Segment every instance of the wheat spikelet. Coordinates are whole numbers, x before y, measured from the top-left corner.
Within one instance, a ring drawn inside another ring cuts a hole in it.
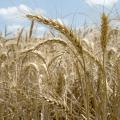
[[[101,42],[101,46],[104,53],[105,50],[108,42],[108,37],[109,23],[108,16],[104,13],[103,12],[101,19],[101,34],[100,38]]]

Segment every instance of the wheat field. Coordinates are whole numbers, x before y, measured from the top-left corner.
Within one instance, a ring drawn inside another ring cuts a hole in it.
[[[24,35],[24,28],[21,29],[15,38],[7,39],[6,37],[0,36],[0,120],[120,120],[120,30],[116,28],[112,28],[110,23],[109,18],[105,12],[101,16],[101,26],[99,26],[99,29],[96,34],[92,28],[85,31],[79,30],[75,30],[69,26],[61,23],[57,20],[43,16],[39,16],[32,14],[26,14],[26,19],[31,22],[30,29],[28,33]],[[33,31],[34,23],[38,24],[42,24],[50,28],[55,29],[53,35],[51,33],[47,33],[41,40],[33,35]],[[88,36],[92,33],[92,37]],[[84,39],[86,35],[88,38]],[[57,35],[54,35],[57,31]]]

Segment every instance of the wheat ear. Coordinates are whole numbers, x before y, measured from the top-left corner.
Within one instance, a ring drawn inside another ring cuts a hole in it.
[[[59,22],[59,21],[47,18],[46,18],[42,16],[30,15],[29,14],[25,16],[27,17],[27,18],[31,20],[39,22],[49,26],[55,29],[61,33],[69,39],[72,44],[76,47],[78,52],[81,53],[82,53],[82,47],[80,43],[80,39],[75,35],[77,34],[73,34],[75,33],[69,28]]]

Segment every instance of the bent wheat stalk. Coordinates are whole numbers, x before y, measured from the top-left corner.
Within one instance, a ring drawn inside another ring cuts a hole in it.
[[[78,49],[76,50],[80,52],[78,53],[82,53],[82,47],[80,43],[80,39],[76,36],[72,30],[65,26],[60,23],[59,22],[59,21],[51,19],[46,18],[42,16],[30,15],[29,14],[25,16],[27,17],[27,18],[31,20],[39,22],[54,28],[55,29],[61,33],[68,38],[73,45]]]
[[[85,61],[83,53],[83,47],[82,49],[80,38],[70,29],[64,25],[59,22],[59,21],[43,17],[44,16],[39,16],[27,14],[26,17],[31,20],[39,22],[49,26],[55,29],[61,33],[67,38],[68,38],[68,39],[72,44],[74,46],[78,53],[78,55],[80,55],[82,59],[84,68],[84,79],[87,83],[86,68]],[[88,94],[89,92],[87,84],[86,86],[86,95],[87,103],[85,107],[86,108],[87,116],[88,120],[89,120],[90,116],[89,113],[89,99]]]
[[[39,16],[27,14],[26,16],[28,19],[36,21],[46,25],[52,27],[61,33],[69,39],[69,40],[74,46],[78,52],[78,54],[79,52],[81,56],[81,52],[83,55],[83,53],[87,55],[91,58],[92,58],[93,61],[99,66],[100,66],[100,67],[103,72],[102,68],[102,64],[98,61],[100,60],[96,59],[94,55],[91,56],[91,52],[90,54],[87,50],[83,49],[83,48],[80,43],[81,43],[80,37],[79,39],[77,36],[72,30],[65,26],[60,23],[59,22],[59,21],[51,19],[46,18],[43,16]],[[36,48],[40,46],[38,44],[38,46]]]

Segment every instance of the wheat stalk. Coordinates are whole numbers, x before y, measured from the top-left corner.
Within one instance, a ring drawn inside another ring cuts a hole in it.
[[[103,54],[103,70],[104,68],[103,77],[103,87],[104,91],[103,98],[104,103],[103,104],[104,108],[103,115],[103,119],[107,120],[107,98],[108,100],[107,95],[107,80],[105,70],[106,72],[105,67],[106,63],[105,65],[106,61],[105,62],[106,58],[105,60],[106,55],[105,57],[106,51],[106,49],[108,41],[108,37],[109,25],[109,21],[108,17],[104,12],[101,17],[101,34],[100,38],[101,42],[101,46]]]
[[[31,39],[33,31],[34,24],[34,20],[32,20],[31,23],[29,34],[29,39]]]

